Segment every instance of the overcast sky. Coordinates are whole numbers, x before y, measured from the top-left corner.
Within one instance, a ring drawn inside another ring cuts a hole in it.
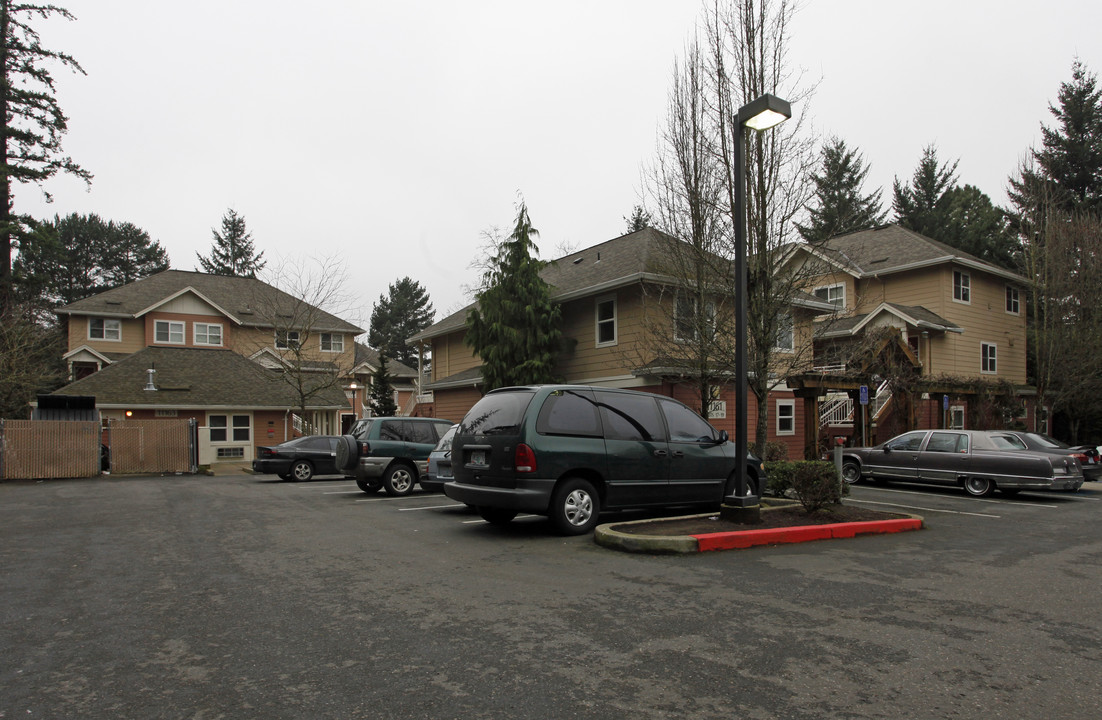
[[[470,264],[488,228],[510,229],[519,196],[526,200],[544,259],[619,236],[640,194],[641,169],[655,154],[657,125],[665,109],[671,66],[699,21],[701,0],[466,0],[314,0],[310,3],[275,0],[56,0],[78,18],[38,23],[45,46],[73,54],[88,76],[55,68],[60,103],[71,119],[64,150],[95,176],[90,192],[77,180],[59,177],[47,183],[56,200],[48,206],[34,187],[17,191],[17,210],[42,218],[77,212],[135,223],[168,248],[173,268],[194,270],[228,207],[240,212],[264,257],[311,267],[316,258],[340,258],[352,268],[348,288],[360,301],[348,318],[366,329],[373,302],[397,279],[408,275],[426,287],[440,318],[467,302],[463,289],[478,278]],[[926,145],[936,143],[942,160],[959,159],[959,177],[1004,204],[1006,179],[1029,148],[1040,143],[1040,123],[1053,124],[1048,108],[1078,55],[1095,74],[1102,71],[1102,3],[1097,0],[930,0],[904,3],[881,0],[806,0],[793,28],[790,63],[821,83],[812,102],[793,111],[810,114],[818,133],[839,135],[863,153],[871,168],[868,191],[882,186],[889,205],[892,177],[909,179]]]

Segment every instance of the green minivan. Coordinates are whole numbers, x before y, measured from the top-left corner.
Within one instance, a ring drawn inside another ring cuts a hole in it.
[[[521,512],[547,515],[560,533],[571,535],[588,533],[596,527],[601,510],[676,505],[719,505],[735,488],[740,467],[753,487],[764,487],[765,475],[761,461],[751,454],[740,463],[725,431],[719,431],[682,402],[652,393],[579,385],[544,385],[501,388],[486,394],[464,417],[452,441],[453,481],[443,484],[446,496],[474,507],[489,523],[504,524]]]

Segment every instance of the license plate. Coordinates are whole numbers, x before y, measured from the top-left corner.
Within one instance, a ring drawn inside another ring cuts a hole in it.
[[[485,451],[480,450],[476,451],[472,451],[471,456],[471,464],[478,465],[485,465],[486,463]]]

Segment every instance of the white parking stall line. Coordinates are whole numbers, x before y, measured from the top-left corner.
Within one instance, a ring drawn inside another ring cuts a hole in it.
[[[300,489],[316,489],[339,488],[349,487],[350,483],[342,483],[338,484],[294,484],[290,486]]]
[[[912,506],[895,503],[857,500],[850,498],[845,502],[851,502],[902,508],[905,509],[954,514],[998,519],[1002,516],[984,513],[974,513],[961,511],[949,510],[918,506]]]
[[[461,521],[465,524],[487,524],[487,521],[480,519],[473,520]],[[531,518],[540,517],[539,515],[529,514],[522,514],[516,516],[515,520]]]
[[[416,511],[423,510],[444,509],[448,509],[466,507],[461,503],[456,504],[432,506],[414,507],[399,508],[399,511]]]
[[[1040,507],[1053,509],[1059,506],[1026,501],[1018,500],[1011,500],[984,498],[979,498],[965,495],[961,495],[959,499],[966,499],[971,501],[1019,506]],[[917,491],[910,491],[878,487],[869,487],[864,489],[882,492],[930,497],[930,493]]]
[[[346,491],[332,491],[321,493],[326,495],[345,494],[361,494],[362,491],[358,490]]]

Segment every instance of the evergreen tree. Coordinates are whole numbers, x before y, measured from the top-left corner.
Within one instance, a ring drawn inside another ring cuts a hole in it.
[[[1017,265],[1019,248],[1010,230],[1006,212],[995,206],[987,195],[971,184],[961,187],[955,187],[945,193],[943,220],[937,234],[929,236],[982,259],[1008,269],[1014,269]]]
[[[222,234],[212,228],[213,242],[209,257],[197,256],[203,271],[211,274],[255,278],[258,272],[265,267],[266,262],[262,260],[264,252],[256,253],[251,234],[246,229],[245,219],[232,208],[222,217]]]
[[[13,212],[13,182],[41,184],[59,172],[69,173],[90,183],[92,176],[70,158],[62,155],[61,140],[67,129],[67,118],[56,100],[54,80],[47,66],[51,62],[56,62],[74,71],[85,74],[78,62],[67,54],[42,47],[38,33],[30,24],[32,20],[43,20],[55,15],[70,20],[75,19],[68,11],[57,6],[16,3],[11,0],[0,0],[0,52],[2,56],[0,84],[0,196],[0,316],[7,316],[10,308],[12,285],[12,259],[13,239],[21,236],[27,218]]]
[[[1058,106],[1049,105],[1049,109],[1058,122],[1054,129],[1042,125],[1042,149],[1031,151],[1035,165],[1025,164],[1019,176],[1010,180],[1010,198],[1020,212],[1036,205],[1034,197],[1041,187],[1053,206],[1061,211],[1085,210],[1102,213],[1102,90],[1098,87],[1097,76],[1089,72],[1084,64],[1077,59],[1073,62],[1071,82],[1062,83],[1058,92]]]
[[[96,214],[80,215],[74,213],[64,217],[56,216],[50,221],[33,224],[33,231],[24,236],[13,266],[16,283],[16,299],[28,306],[36,308],[39,314],[92,295],[168,269],[170,260],[161,243],[151,240],[147,232],[130,223],[106,222]]]
[[[381,352],[379,358],[379,366],[373,374],[369,397],[370,397],[369,405],[374,416],[387,417],[397,415],[398,409],[394,399],[394,392],[387,366],[387,357]]]
[[[893,207],[900,225],[931,238],[943,240],[940,228],[944,225],[946,212],[946,193],[957,185],[956,169],[959,161],[955,161],[950,165],[942,165],[938,162],[936,146],[930,145],[924,148],[922,158],[914,174],[910,185],[903,185],[896,176],[893,186]]]
[[[811,175],[814,186],[814,207],[809,209],[810,220],[808,225],[797,225],[801,236],[810,243],[822,242],[837,235],[875,227],[884,223],[887,213],[882,209],[881,189],[867,195],[862,195],[862,188],[870,168],[856,149],[849,148],[843,139],[834,136],[821,150],[821,170]]]
[[[498,245],[482,280],[482,289],[476,294],[477,306],[468,314],[466,340],[482,360],[483,390],[511,385],[555,382],[554,367],[561,342],[561,307],[551,300],[549,287],[539,274],[545,263],[537,259],[538,251],[533,239],[538,233],[532,226],[524,202],[520,205],[513,233]]]
[[[379,300],[373,306],[367,343],[389,357],[411,367],[417,367],[417,351],[407,344],[406,340],[432,324],[435,313],[426,291],[419,283],[409,277],[405,277],[389,285],[389,296],[380,295]]]
[[[627,233],[635,232],[646,228],[652,226],[652,218],[650,213],[641,205],[636,205],[633,210],[631,215],[623,218],[627,224]]]

